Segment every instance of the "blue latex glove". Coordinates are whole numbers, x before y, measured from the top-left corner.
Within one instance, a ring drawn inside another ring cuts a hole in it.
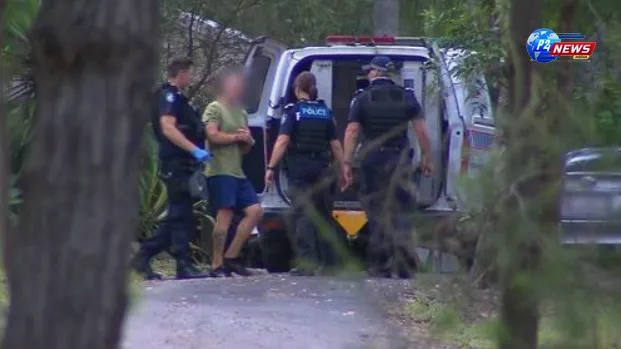
[[[213,158],[212,157],[211,153],[197,147],[195,147],[191,152],[194,158],[199,161],[203,162],[207,162],[211,160]]]

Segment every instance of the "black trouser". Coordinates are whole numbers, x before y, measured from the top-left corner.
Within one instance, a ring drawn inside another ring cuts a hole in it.
[[[290,187],[292,191],[292,215],[290,221],[294,227],[295,235],[295,246],[297,258],[302,264],[307,263],[316,266],[332,267],[337,263],[333,249],[333,244],[336,236],[332,216],[333,201],[335,185],[334,175],[330,169],[328,156],[318,156],[314,157],[298,155],[288,157],[288,178]]]
[[[194,201],[189,192],[188,181],[190,177],[197,168],[193,168],[192,163],[186,163],[169,161],[160,163],[160,176],[166,187],[168,199],[168,205],[167,214],[152,237],[144,240],[141,245],[142,250],[145,255],[150,258],[166,250],[177,260],[189,261],[189,254],[190,240],[197,227],[193,207]]]
[[[412,218],[414,213],[415,205],[413,189],[412,166],[410,158],[397,149],[379,149],[367,155],[363,162],[360,170],[360,186],[361,202],[367,214],[370,235],[367,253],[369,267],[377,271],[386,272],[393,268],[397,269],[406,268],[415,264]]]

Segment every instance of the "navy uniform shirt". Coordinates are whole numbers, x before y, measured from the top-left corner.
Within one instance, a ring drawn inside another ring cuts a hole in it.
[[[192,155],[188,152],[177,146],[167,139],[161,132],[159,124],[159,117],[166,115],[174,117],[176,122],[177,127],[186,138],[200,148],[204,150],[205,135],[200,117],[195,108],[191,106],[188,99],[176,86],[166,83],[162,87],[159,93],[158,100],[158,119],[154,121],[154,129],[156,137],[160,144],[159,155],[161,160],[180,159],[193,159]]]
[[[285,135],[292,136],[295,130],[295,126],[298,120],[297,115],[297,104],[293,103],[287,105],[284,109],[284,113],[281,119],[281,125],[279,130],[279,134]],[[330,141],[337,139],[336,125],[334,119],[332,119],[327,128],[326,139]],[[304,101],[307,103],[325,103],[322,101]]]
[[[359,90],[354,98],[352,99],[348,116],[348,122],[357,122],[361,124],[362,130],[364,133],[365,125],[365,119],[363,104],[362,100],[356,97],[365,90]],[[408,106],[408,110],[407,114],[411,120],[419,118],[423,118],[421,106],[412,90],[407,89],[409,93],[406,95],[409,97],[407,101]],[[369,87],[385,84],[395,84],[391,79],[380,77],[371,81]],[[407,144],[407,130],[404,130],[401,137],[403,140],[403,145]]]

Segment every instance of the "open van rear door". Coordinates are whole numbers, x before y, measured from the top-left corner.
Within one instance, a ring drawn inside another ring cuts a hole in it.
[[[267,155],[272,150],[267,148],[266,129],[267,112],[270,107],[269,95],[274,84],[277,70],[282,54],[288,47],[284,44],[268,37],[261,37],[253,41],[244,63],[247,74],[246,99],[245,97],[246,108],[249,118],[249,127],[256,144],[244,158],[243,169],[258,193],[264,192],[265,187],[264,179]]]
[[[447,148],[448,152],[445,194],[452,208],[456,209],[463,204],[476,205],[480,199],[471,195],[481,195],[476,188],[465,188],[462,178],[475,179],[489,158],[495,139],[495,125],[493,117],[491,99],[484,75],[465,78],[459,74],[459,67],[466,55],[463,50],[443,49],[441,53],[442,75],[443,83],[448,92],[445,97],[445,116],[448,124],[447,135],[448,139]]]

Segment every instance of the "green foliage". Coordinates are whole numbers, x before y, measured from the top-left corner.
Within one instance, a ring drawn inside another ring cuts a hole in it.
[[[156,143],[150,134],[144,137],[144,152],[143,169],[139,180],[140,190],[140,206],[138,238],[145,238],[150,236],[155,230],[166,209],[166,203],[167,197],[165,188],[158,175],[158,163]]]
[[[293,46],[318,44],[323,43],[326,35],[333,34],[343,34],[362,35],[369,34],[372,30],[370,17],[372,1],[368,0],[343,0],[339,1],[321,0],[315,0],[299,2],[292,6],[290,2],[285,0],[268,1],[262,0],[261,5],[241,13],[236,24],[240,30],[256,36],[263,35],[269,35]]]
[[[9,215],[12,225],[17,223],[18,216],[17,212],[22,202],[22,191],[18,188],[17,183],[18,178],[16,176],[12,176],[9,188],[9,202],[8,200],[9,208]]]

